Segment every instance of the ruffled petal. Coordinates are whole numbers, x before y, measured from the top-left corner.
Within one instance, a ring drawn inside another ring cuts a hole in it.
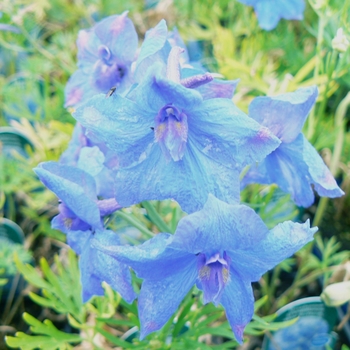
[[[141,326],[140,335],[141,340],[150,333],[158,330],[163,327],[172,315],[178,308],[183,299],[195,283],[198,274],[196,256],[192,260],[188,260],[184,266],[180,269],[174,264],[168,264],[163,268],[169,271],[167,275],[159,278],[145,279],[142,285],[138,300],[139,316]]]
[[[240,172],[245,165],[260,161],[280,145],[280,141],[265,127],[260,125],[240,111],[229,99],[211,99],[203,101],[200,107],[192,111],[188,118],[188,127],[191,132],[191,138],[195,140],[196,146],[203,154],[219,163],[224,164]]]
[[[231,203],[239,200],[239,172],[204,155],[200,152],[188,141],[185,153],[183,159],[176,162],[172,161],[167,162],[159,146],[156,144],[148,151],[144,161],[132,167],[120,169],[117,173],[115,185],[115,192],[116,198],[119,204],[125,207],[138,203],[145,200],[161,200],[173,198],[180,204],[183,210],[189,213],[202,209],[207,199],[208,194],[212,193],[217,197],[223,200]]]
[[[297,138],[301,131],[305,121],[310,111],[316,100],[318,93],[317,87],[315,86],[305,88],[301,88],[291,93],[282,94],[274,97],[256,97],[251,103],[249,107],[249,116],[262,125],[268,127],[274,135],[275,135],[284,143],[289,143],[293,141]]]
[[[224,250],[248,249],[264,238],[268,233],[268,229],[259,216],[255,213],[253,209],[243,205],[235,204],[231,205],[219,200],[210,194],[203,209],[180,220],[172,242],[170,246],[193,254],[197,254],[201,252],[205,252],[207,257],[218,252],[222,254]]]
[[[67,166],[54,162],[46,162],[33,169],[45,186],[57,195],[62,201],[77,217],[95,228],[101,228],[100,213],[96,203],[97,198],[95,181],[89,174],[78,168]]]
[[[226,315],[237,341],[241,344],[243,343],[243,332],[245,327],[250,321],[254,312],[254,300],[252,287],[250,281],[246,279],[242,279],[241,275],[236,273],[235,271],[231,271],[229,281],[225,287],[221,299],[221,303],[225,309]]]
[[[291,256],[309,242],[313,240],[313,235],[318,231],[317,227],[310,228],[309,220],[302,224],[296,223],[289,221],[280,224],[268,232],[265,238],[248,247],[241,249],[233,249],[229,248],[228,254],[231,259],[231,266],[243,276],[251,281],[258,281],[263,274],[287,258]]]

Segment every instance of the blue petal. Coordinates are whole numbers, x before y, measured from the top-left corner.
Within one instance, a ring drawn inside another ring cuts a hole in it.
[[[273,134],[277,136],[283,143],[289,143],[295,140],[300,133],[307,117],[316,100],[318,93],[317,86],[312,86],[307,88],[301,88],[292,93],[288,93],[272,97],[256,97],[251,103],[249,107],[249,116],[254,119],[260,124],[269,128]]]
[[[287,221],[278,225],[274,228],[262,239],[257,239],[256,242],[249,247],[234,249],[229,248],[228,254],[231,259],[231,265],[238,273],[251,281],[258,281],[263,274],[287,258],[291,256],[309,242],[313,240],[313,235],[318,231],[317,227],[310,228],[309,220],[302,224]]]
[[[261,126],[242,112],[228,99],[211,99],[203,101],[199,108],[192,111],[188,118],[188,127],[190,132],[189,136],[195,140],[196,146],[203,154],[219,163],[224,164],[240,172],[245,165],[260,161],[279,146],[280,142],[267,128]]]
[[[183,299],[195,283],[198,274],[197,267],[197,260],[195,256],[191,259],[187,259],[186,264],[181,264],[181,270],[176,265],[176,263],[164,265],[164,270],[168,271],[167,276],[150,277],[150,279],[145,279],[142,285],[138,300],[139,316],[141,326],[140,339],[142,339],[150,333],[160,329],[169,319],[178,308]],[[163,263],[159,261],[159,266]],[[153,273],[150,270],[149,275]]]
[[[118,61],[124,63],[130,63],[134,60],[138,44],[138,36],[133,23],[127,16],[127,12],[122,13],[124,14],[110,16],[97,23],[94,29],[96,35],[104,45],[110,48],[111,52],[115,55]]]
[[[96,203],[97,198],[96,193],[96,188],[94,179],[87,173],[80,169],[64,165],[54,162],[46,162],[33,169],[44,184],[47,187],[58,196],[70,210],[72,210],[76,216],[93,227],[98,228],[102,227],[99,210]]]
[[[311,179],[311,183],[313,183],[315,189],[319,195],[332,198],[337,197],[344,195],[344,193],[338,186],[333,176],[314,147],[312,146],[304,136],[302,136],[303,144],[302,150],[303,158],[308,167],[309,172]]]
[[[170,246],[176,249],[180,249],[187,252],[195,254],[202,252],[209,256],[213,253],[222,252],[226,250],[244,249],[248,249],[258,241],[264,238],[268,234],[268,229],[259,216],[255,213],[253,209],[243,205],[235,204],[231,205],[219,200],[210,194],[203,209],[180,220],[172,242]]]
[[[157,26],[147,31],[145,37],[144,41],[141,47],[139,55],[135,65],[135,80],[137,81],[141,80],[143,76],[149,67],[156,62],[162,62],[165,64],[171,49],[171,45],[167,41],[168,32],[166,22],[163,18],[157,25]]]
[[[105,156],[104,155],[97,146],[93,146],[95,147],[85,147],[81,148],[79,158],[77,163],[77,167],[84,170],[84,171],[88,173],[92,176],[94,177],[96,176],[103,170],[104,166],[103,164],[105,160]]]
[[[188,141],[186,150],[183,159],[176,162],[173,161],[167,162],[159,146],[156,144],[148,151],[144,161],[132,167],[120,169],[117,173],[115,188],[116,199],[121,206],[126,207],[140,202],[146,200],[162,200],[172,198],[178,201],[184,211],[190,213],[201,209],[206,202],[208,194],[212,193],[219,198],[228,202],[235,202],[239,200],[239,172],[204,155],[193,145]]]
[[[162,279],[185,268],[189,262],[196,259],[195,255],[173,249],[168,246],[171,241],[173,236],[165,233],[160,233],[151,239],[140,245],[136,246],[106,245],[95,239],[93,242],[93,247],[127,265],[133,268],[137,274],[138,277],[145,279]],[[172,266],[171,270],[168,266]]]
[[[83,300],[84,302],[94,295],[103,295],[103,290],[100,284],[104,281],[106,282],[115,290],[130,304],[136,296],[131,284],[131,276],[128,266],[119,262],[108,255],[92,247],[90,239],[84,248],[80,258],[81,279],[83,288]],[[108,246],[120,243],[118,237],[114,232],[107,230],[97,231],[94,237],[100,244]],[[92,239],[93,235],[90,236]]]
[[[226,315],[237,341],[241,344],[243,343],[243,332],[245,327],[250,321],[254,312],[254,300],[252,287],[249,280],[242,278],[242,276],[232,271],[228,284],[226,285],[221,298],[221,303],[225,309]]]
[[[106,98],[104,94],[95,96],[85,103],[72,114],[88,131],[87,134],[93,141],[103,142],[120,157],[120,163],[124,166],[138,160],[141,155],[147,147],[147,145],[153,142],[154,138],[153,132],[150,128],[154,123],[155,114],[148,110],[144,110],[142,104],[137,104],[128,99],[116,94]]]

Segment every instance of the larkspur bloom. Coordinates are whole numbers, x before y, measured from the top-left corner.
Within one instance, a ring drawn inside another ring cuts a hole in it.
[[[281,143],[277,149],[267,156],[265,160],[257,165],[253,164],[241,182],[243,186],[252,183],[270,184],[275,183],[285,192],[290,193],[295,203],[300,206],[307,207],[314,203],[314,195],[311,184],[319,195],[332,198],[342,196],[343,192],[338,186],[334,178],[318,153],[301,132],[305,121],[318,96],[317,87],[313,86],[306,88],[302,88],[292,93],[288,93],[272,97],[256,97],[249,106],[249,116],[268,128],[280,139]]]
[[[97,200],[96,187],[93,177],[81,169],[52,162],[40,163],[34,170],[46,187],[56,194],[60,200],[59,209],[60,213],[52,221],[52,227],[61,231],[67,235],[67,242],[80,257],[79,264],[81,275],[83,301],[87,301],[94,295],[103,295],[104,291],[100,284],[105,280],[114,289],[119,292],[127,302],[133,302],[135,294],[131,285],[131,276],[127,266],[118,262],[107,255],[92,248],[91,241],[94,236],[106,245],[120,244],[119,238],[114,232],[104,229],[101,218],[121,208],[115,199]]]
[[[65,106],[76,106],[85,100],[98,93],[107,93],[112,87],[116,87],[119,92],[123,92],[132,85],[131,71],[131,65],[135,58],[138,43],[138,39],[136,31],[132,22],[127,16],[127,11],[122,14],[108,17],[99,22],[90,29],[80,31],[78,37],[77,43],[78,49],[78,70],[72,75],[67,84],[65,91],[65,95],[66,99]]]
[[[311,240],[318,228],[310,228],[308,222],[301,224],[288,221],[278,225],[270,231],[258,215],[249,207],[237,204],[228,204],[219,200],[210,194],[208,200],[202,210],[181,219],[174,235],[162,233],[141,245],[132,247],[124,246],[105,246],[97,241],[92,242],[97,249],[132,267],[143,281],[138,301],[141,338],[161,328],[178,308],[179,304],[195,283],[203,292],[204,303],[212,302],[216,305],[222,304],[225,309],[227,317],[237,340],[242,343],[244,328],[253,316],[254,302],[251,282],[258,281],[264,273],[294,253]]]
[[[179,62],[180,48],[174,47],[170,53],[167,66],[157,63],[150,67],[144,80],[124,97],[116,93],[106,99],[104,95],[95,96],[80,107],[73,115],[87,130],[87,135],[90,139],[105,143],[118,157],[119,165],[115,185],[117,201],[124,207],[146,200],[175,198],[186,212],[192,212],[202,208],[210,192],[226,202],[236,202],[239,198],[239,173],[246,164],[261,160],[279,145],[280,141],[265,128],[249,118],[234,105],[230,99],[223,98],[203,99],[200,93],[193,88],[211,81],[207,74],[196,76],[181,83]]]
[[[253,6],[258,19],[259,25],[261,28],[269,31],[275,28],[280,20],[280,19],[293,20],[302,20],[305,7],[304,0],[237,0],[240,2],[247,5]]]

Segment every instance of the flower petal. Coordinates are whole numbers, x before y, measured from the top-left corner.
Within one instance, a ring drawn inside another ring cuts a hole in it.
[[[217,99],[205,100],[199,107],[192,111],[188,119],[188,127],[191,132],[191,137],[195,140],[197,148],[204,154],[219,163],[224,164],[240,172],[244,166],[262,160],[278,146],[280,142],[267,128],[261,126],[242,112],[228,99]]]
[[[176,310],[185,296],[193,286],[197,278],[198,273],[197,268],[197,258],[194,256],[187,259],[186,264],[179,269],[175,264],[170,264],[164,265],[164,270],[167,269],[168,273],[166,276],[159,276],[159,278],[145,279],[142,285],[138,300],[139,316],[141,326],[140,335],[141,340],[150,333],[160,329],[169,319]]]
[[[47,187],[58,196],[69,209],[80,219],[89,224],[94,228],[98,228],[102,227],[99,210],[96,203],[97,198],[95,181],[89,174],[78,168],[68,166],[53,162],[46,162],[33,169],[43,183]]]
[[[137,161],[146,148],[148,144],[153,142],[154,138],[153,132],[150,128],[154,123],[155,116],[152,112],[143,110],[140,104],[136,104],[130,100],[119,95],[115,94],[107,98],[101,94],[92,98],[80,106],[73,115],[87,130],[88,137],[95,141],[104,143],[120,157],[120,165],[125,165]]]
[[[274,135],[275,135],[284,143],[289,143],[295,140],[300,133],[306,119],[317,98],[318,92],[316,85],[305,88],[301,88],[291,93],[282,94],[274,97],[256,97],[251,103],[249,107],[249,116],[264,126],[268,127]]]
[[[316,190],[320,196],[323,196],[333,198],[342,196],[344,193],[339,187],[336,182],[332,174],[314,147],[310,144],[308,140],[303,136],[302,138],[303,144],[302,150],[303,158],[308,167],[309,172],[311,179],[311,183],[313,183]]]
[[[181,219],[176,230],[171,247],[194,254],[205,252],[208,258],[212,254],[223,252],[225,250],[248,249],[264,238],[268,233],[268,229],[259,216],[250,208],[246,206],[237,204],[228,204],[216,198],[210,194],[203,209],[190,215]]]
[[[265,238],[257,242],[250,247],[246,247],[242,249],[229,249],[229,256],[231,259],[231,266],[243,276],[251,281],[258,281],[263,274],[287,258],[291,256],[309,242],[313,240],[313,235],[318,231],[317,227],[310,228],[309,220],[302,224],[296,223],[289,221],[280,224],[268,232]]]
[[[229,281],[225,287],[221,299],[221,303],[225,309],[226,315],[237,341],[241,344],[243,343],[243,332],[245,327],[250,321],[254,312],[254,300],[252,287],[250,281],[244,279],[233,271],[231,272]]]
[[[116,199],[121,206],[126,207],[140,202],[146,200],[162,200],[172,198],[178,201],[184,211],[190,213],[201,209],[206,202],[208,194],[212,193],[219,198],[228,202],[235,202],[239,200],[239,194],[238,171],[205,156],[201,153],[188,141],[185,153],[183,159],[176,162],[172,161],[167,162],[161,151],[160,147],[156,144],[152,146],[145,156],[145,160],[134,166],[128,168],[118,169],[115,185]]]

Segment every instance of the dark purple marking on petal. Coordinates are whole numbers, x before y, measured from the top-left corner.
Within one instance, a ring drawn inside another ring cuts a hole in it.
[[[213,81],[213,77],[210,73],[206,73],[204,74],[197,75],[190,77],[186,78],[181,80],[181,84],[186,87],[189,88],[196,88],[203,85]]]
[[[101,59],[95,64],[94,69],[94,81],[96,88],[100,90],[101,92],[105,92],[109,91],[113,87],[118,87],[126,74],[127,69],[124,65],[117,62],[109,62],[114,60],[112,56],[108,62]],[[105,55],[105,57],[109,57],[108,56],[107,52],[101,52],[101,55]]]
[[[170,104],[169,104],[161,108],[155,119],[155,139],[158,143],[163,153],[167,160],[173,159],[175,161],[181,160],[186,149],[188,130],[187,116],[186,114]]]
[[[72,230],[76,231],[78,230],[85,231],[91,229],[91,226],[77,217],[62,201],[59,205],[59,209],[60,213],[58,216],[58,220],[62,223],[67,230]]]

